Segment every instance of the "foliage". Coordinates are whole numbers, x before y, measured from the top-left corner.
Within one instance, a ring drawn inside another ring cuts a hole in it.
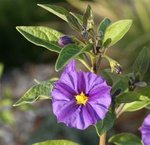
[[[128,19],[112,22],[108,18],[104,18],[100,23],[97,29],[95,29],[95,24],[92,10],[91,6],[88,5],[83,15],[83,16],[70,12],[63,8],[58,6],[50,5],[45,5],[39,4],[39,6],[43,8],[57,16],[61,18],[74,30],[78,32],[78,37],[75,36],[71,37],[73,41],[73,44],[67,44],[63,47],[60,46],[58,42],[60,37],[64,35],[57,31],[50,28],[38,26],[39,27],[29,26],[17,26],[17,30],[28,40],[36,45],[44,47],[59,54],[55,66],[55,70],[59,71],[65,67],[69,62],[71,60],[77,60],[81,62],[90,72],[100,75],[101,71],[101,67],[99,67],[102,59],[107,59],[110,65],[110,70],[105,70],[104,77],[106,81],[110,82],[112,89],[111,93],[112,98],[112,102],[108,113],[104,119],[98,122],[95,126],[97,134],[101,137],[102,135],[107,133],[113,126],[116,120],[123,112],[130,111],[136,111],[141,109],[150,105],[150,88],[148,84],[143,80],[143,75],[147,72],[149,65],[150,58],[149,51],[147,48],[142,49],[134,63],[133,68],[133,72],[126,74],[122,74],[122,69],[120,64],[116,61],[107,55],[109,48],[119,41],[128,31],[132,24],[132,20]],[[25,94],[14,106],[15,106],[27,103],[32,103],[36,101],[42,97],[40,96],[49,96],[51,93],[55,84],[53,81],[45,81],[47,82],[42,82],[34,86],[30,89]],[[118,145],[133,144],[141,145],[141,140],[134,135],[125,133],[123,134],[115,135],[109,139],[109,141]],[[59,141],[49,141],[47,142],[34,144],[36,145],[52,144],[59,144]],[[73,77],[72,79],[70,75],[70,79],[73,83]],[[70,90],[67,87],[62,89]],[[87,98],[82,92],[83,96]],[[104,103],[103,106],[106,110]],[[82,97],[79,94],[78,97]]]
[[[133,134],[129,133],[120,133],[122,134],[118,134],[116,135],[111,137],[109,140],[110,143],[115,143],[115,145],[128,145],[126,144],[131,145],[142,145],[141,141],[138,137]]]
[[[135,59],[141,49],[144,47],[150,48],[150,28],[148,25],[150,22],[149,16],[150,16],[149,4],[149,0],[145,0],[121,1],[119,0],[113,1],[105,0],[107,1],[98,0],[90,1],[75,0],[77,1],[67,0],[70,4],[82,12],[84,11],[84,9],[85,5],[90,4],[93,9],[95,16],[96,19],[101,19],[101,20],[105,17],[109,18],[114,21],[124,18],[125,19],[132,19],[134,24],[131,30],[129,31],[128,36],[123,39],[118,43],[114,46],[115,48],[112,53],[112,55],[119,60],[122,60],[122,62],[124,66],[128,71],[131,69]],[[147,72],[144,77],[143,79],[148,80],[146,79],[150,80],[149,73]],[[149,65],[149,69],[150,71],[150,67]],[[122,51],[119,50],[121,49]],[[131,59],[126,59],[129,58]]]

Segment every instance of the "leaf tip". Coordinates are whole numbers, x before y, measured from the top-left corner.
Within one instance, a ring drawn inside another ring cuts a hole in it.
[[[43,5],[41,4],[37,4],[37,6],[41,7]]]
[[[16,30],[20,31],[19,30],[19,27],[21,26],[16,26]]]
[[[127,19],[126,21],[131,25],[132,25],[133,21],[132,19]]]
[[[36,5],[42,8],[44,8],[48,5],[46,4],[38,4]]]
[[[15,107],[19,105],[18,104],[16,103],[11,106]]]
[[[22,28],[23,30],[23,26],[16,26],[16,30],[20,32],[21,30]]]

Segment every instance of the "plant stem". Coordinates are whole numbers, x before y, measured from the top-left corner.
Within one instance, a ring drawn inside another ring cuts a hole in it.
[[[124,112],[122,112],[125,104],[124,103],[122,104],[117,108],[116,113],[116,118],[117,118]]]
[[[89,65],[83,60],[79,58],[78,59],[90,72],[91,70],[91,69]]]
[[[101,54],[100,53],[98,58],[97,65],[97,72],[99,72],[100,65],[102,58]]]
[[[99,139],[99,145],[105,145],[106,141],[106,134],[105,133],[101,135]]]
[[[99,69],[102,58],[102,54],[99,54],[98,61],[97,58],[96,53],[95,55],[92,59],[92,71],[96,74],[97,74]],[[95,126],[97,134],[98,134],[99,138],[99,145],[106,145],[106,133],[105,133],[101,135],[100,135],[96,126]],[[93,52],[94,54],[94,51]]]
[[[93,62],[92,67],[94,73],[97,74],[97,64],[96,55],[93,59],[93,60],[92,64]]]

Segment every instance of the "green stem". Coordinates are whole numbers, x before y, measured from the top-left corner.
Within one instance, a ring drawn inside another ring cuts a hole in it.
[[[97,59],[96,55],[94,58],[93,56],[93,62],[92,60],[93,63],[92,64],[93,72],[96,74],[98,70],[101,60],[101,55],[100,55],[98,60],[98,64],[97,61],[96,57]],[[105,145],[106,143],[106,133],[105,133],[101,135],[99,134],[97,126],[95,126],[97,134],[98,134],[99,138],[99,145]]]
[[[96,75],[97,73],[97,61],[96,56],[94,56],[92,62],[92,70]]]
[[[83,60],[79,58],[78,59],[90,72],[91,70],[91,69],[89,65]]]
[[[97,126],[95,125],[96,132],[99,137],[100,137],[100,136]]]
[[[98,58],[97,65],[97,72],[99,72],[100,66],[100,65],[102,58],[101,54],[100,53]]]

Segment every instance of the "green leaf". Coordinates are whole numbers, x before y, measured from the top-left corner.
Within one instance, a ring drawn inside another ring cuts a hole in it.
[[[66,16],[70,13],[64,8],[59,6],[47,4],[39,4],[37,5],[43,8],[51,13],[52,13],[57,16],[64,20],[64,21],[68,22],[68,20]]]
[[[110,85],[112,86],[114,84],[115,85],[116,84],[118,80],[119,80],[123,77],[120,73],[119,75],[115,73],[113,73],[111,69],[104,69],[103,71],[102,69],[102,74]],[[115,90],[114,89],[114,91],[115,91]]]
[[[85,12],[83,16],[83,23],[84,29],[85,27],[87,31],[93,28],[94,25],[93,14],[92,10],[90,5],[88,5]]]
[[[67,17],[68,23],[71,27],[77,31],[81,32],[82,27],[74,15],[71,14],[73,13],[69,13],[66,17]]]
[[[127,76],[123,76],[119,78],[118,79],[113,85],[112,88],[112,93],[114,93],[117,89],[121,89],[123,93],[124,92],[127,92],[128,90],[128,81],[129,81]]]
[[[98,32],[102,32],[103,36],[105,32],[107,27],[111,24],[111,20],[107,18],[104,18],[101,22],[98,27]]]
[[[140,75],[142,78],[147,71],[150,63],[150,52],[147,48],[143,48],[140,52],[133,65],[133,70],[134,74],[140,74]]]
[[[80,145],[71,141],[65,140],[50,140],[48,141],[43,142],[32,144],[35,145]]]
[[[150,104],[148,104],[145,108],[150,110]]]
[[[24,96],[19,99],[13,106],[18,106],[24,104],[30,103],[34,103],[36,101],[40,99],[50,99],[50,93],[52,89],[53,85],[53,84],[55,80],[48,80],[50,81],[45,81],[33,86],[33,87],[30,88],[24,95]]]
[[[145,87],[147,86],[147,83],[144,81],[140,81],[136,83],[133,84],[137,87],[142,87],[140,88]]]
[[[111,39],[111,43],[108,45],[111,46],[113,45],[122,38],[128,31],[131,26],[132,22],[132,20],[128,19],[125,20],[121,20],[114,23],[108,26],[105,32],[103,40],[103,44],[108,40],[106,39]]]
[[[101,121],[96,124],[96,128],[98,129],[98,133],[101,135],[105,133],[113,127],[116,117],[115,113],[111,112],[108,112],[105,118]]]
[[[102,76],[106,79],[108,84],[111,86],[112,86],[113,82],[113,80],[111,74],[113,74],[109,69],[106,69],[102,70]]]
[[[80,15],[77,15],[72,13],[68,11],[64,8],[59,6],[47,4],[42,5],[44,4],[39,4],[37,5],[45,9],[50,12],[59,17],[68,23],[69,23],[72,28],[78,31],[82,30],[81,29],[81,26],[79,22],[78,21],[77,16],[78,18],[80,17],[81,19]]]
[[[109,139],[109,142],[114,144],[117,145],[142,145],[141,141],[136,135],[129,133],[120,133],[122,134],[118,134],[113,136]]]
[[[90,43],[88,44],[82,49],[82,53],[86,52],[90,52],[93,48],[93,44]]]
[[[82,15],[71,12],[69,13],[71,14],[77,19],[81,26],[82,24],[83,26],[83,16]]]
[[[18,26],[16,27],[17,29],[27,40],[36,45],[44,47],[51,51],[53,51],[59,53],[61,51],[61,47],[58,46],[58,41],[61,36],[63,36],[63,34],[53,29],[47,27],[39,26]]]
[[[61,51],[56,62],[55,69],[57,71],[61,70],[69,61],[70,60],[73,58],[74,58],[79,55],[82,51],[81,47],[78,46],[74,44],[70,44],[66,46],[61,50]]]
[[[149,98],[150,100],[150,86],[146,86],[148,87],[145,87],[141,89],[137,90],[137,93],[139,93]]]
[[[150,86],[147,86],[147,87],[137,90],[133,92],[127,92],[123,93],[118,96],[117,95],[116,102],[119,103],[130,103],[136,101],[150,101]]]
[[[121,103],[130,103],[136,101],[141,101],[148,100],[148,98],[147,97],[140,94],[141,93],[133,92],[126,92],[124,93],[120,94],[122,95],[117,96],[116,101],[116,102],[120,104]]]
[[[106,40],[103,45],[104,48],[108,48],[111,43],[111,39],[110,38]]]
[[[150,105],[150,101],[146,101],[148,100],[144,101],[135,101],[131,103],[126,103],[123,109],[123,112],[131,112],[139,110],[144,108],[149,105]]]

